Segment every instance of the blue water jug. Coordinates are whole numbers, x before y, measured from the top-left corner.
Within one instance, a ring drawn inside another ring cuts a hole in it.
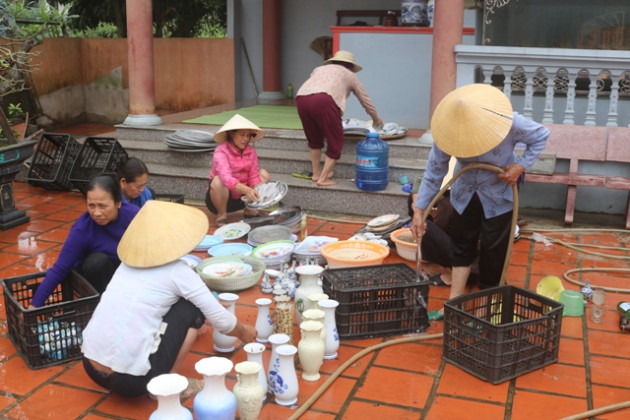
[[[356,152],[356,174],[355,181],[358,188],[367,191],[379,191],[385,189],[388,183],[388,174],[389,170],[388,165],[389,146],[385,141],[381,140],[378,133],[370,132],[365,139],[361,140],[357,145]]]

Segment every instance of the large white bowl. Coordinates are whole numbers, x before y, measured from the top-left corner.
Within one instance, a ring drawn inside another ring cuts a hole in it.
[[[390,239],[395,243],[397,252],[400,257],[406,260],[412,261],[416,261],[417,257],[417,248],[418,244],[399,239],[406,236],[411,234],[410,228],[405,228],[396,230],[390,234]]]

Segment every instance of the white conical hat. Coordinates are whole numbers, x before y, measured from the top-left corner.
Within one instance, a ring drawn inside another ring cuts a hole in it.
[[[440,101],[433,114],[430,128],[436,145],[446,153],[456,157],[464,158],[480,155],[489,151],[498,145],[507,135],[512,125],[513,119],[513,110],[510,102],[506,95],[497,88],[483,84],[471,84],[459,88],[449,93]]]
[[[139,268],[146,268],[160,266],[174,261],[184,256],[193,250],[202,240],[208,231],[209,225],[207,216],[200,209],[182,204],[156,200],[150,200],[145,203],[130,224],[120,240],[117,250],[120,260],[128,266]]]
[[[251,140],[255,142],[263,137],[264,137],[264,132],[255,124],[250,121],[246,118],[239,114],[236,114],[228,120],[216,133],[213,138],[216,143],[223,143],[227,138],[227,131],[248,129],[257,131],[256,136]]]

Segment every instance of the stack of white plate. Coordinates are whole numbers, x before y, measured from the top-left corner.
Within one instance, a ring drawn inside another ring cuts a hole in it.
[[[171,149],[183,152],[196,152],[213,151],[217,145],[213,139],[213,134],[208,132],[197,130],[178,130],[165,136],[164,140],[164,144]]]
[[[289,227],[281,225],[267,225],[255,228],[250,231],[248,235],[248,244],[254,247],[257,247],[269,242],[281,240],[290,240],[292,235],[291,229]]]
[[[390,229],[399,221],[400,215],[398,214],[385,214],[377,217],[369,221],[366,226],[366,231],[375,233],[384,232]]]

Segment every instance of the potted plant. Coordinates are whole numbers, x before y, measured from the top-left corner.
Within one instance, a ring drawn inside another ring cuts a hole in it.
[[[29,89],[28,76],[38,69],[31,61],[35,54],[31,50],[42,38],[49,26],[58,23],[63,14],[50,9],[49,5],[44,1],[38,7],[25,0],[11,0],[0,3],[0,171],[0,231],[28,222],[29,218],[24,211],[16,210],[13,192],[13,180],[23,167],[24,162],[32,156],[37,140],[32,139],[37,133],[28,138],[23,138],[18,131],[17,137],[11,126],[10,121],[2,107],[4,98],[11,94]],[[9,106],[9,113],[16,113],[22,110],[13,103],[13,107]]]

